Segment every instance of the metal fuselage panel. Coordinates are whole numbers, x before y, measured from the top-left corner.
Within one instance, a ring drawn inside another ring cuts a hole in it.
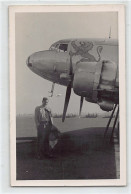
[[[95,40],[85,39],[83,40],[79,39],[77,40],[62,40],[55,43],[55,45],[64,43],[68,44],[68,48],[66,52],[61,52],[58,50],[50,50],[37,52],[31,55],[29,60],[32,65],[30,68],[32,71],[45,79],[49,80],[49,81],[57,83],[63,85],[68,85],[69,79],[68,75],[70,64],[70,56],[71,58],[73,67],[73,71],[74,73],[76,69],[78,64],[79,64],[83,61],[84,62],[96,62],[104,60],[108,60],[112,61],[118,65],[118,45],[115,41]],[[118,78],[118,73],[117,76]]]

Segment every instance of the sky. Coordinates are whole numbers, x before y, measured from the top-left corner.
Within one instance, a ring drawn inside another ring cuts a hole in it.
[[[16,114],[33,114],[36,106],[40,105],[43,97],[48,97],[49,95],[48,91],[52,90],[51,89],[52,83],[40,77],[31,71],[26,65],[26,61],[29,55],[35,52],[43,50],[48,50],[51,45],[55,42],[62,39],[73,38],[108,38],[109,36],[110,26],[111,28],[111,37],[114,39],[118,39],[118,18],[116,12],[100,12],[70,13],[66,13],[62,12],[60,13],[16,13],[15,18],[15,38],[16,68]],[[65,99],[66,87],[55,84],[54,94],[52,98],[49,97],[49,105],[51,108],[53,113],[63,113],[64,99]],[[70,100],[67,113],[73,113],[78,114],[79,110],[80,102],[80,97],[75,94],[72,89],[72,94]],[[82,112],[85,113],[103,113],[98,104],[89,103],[86,101],[84,101]]]

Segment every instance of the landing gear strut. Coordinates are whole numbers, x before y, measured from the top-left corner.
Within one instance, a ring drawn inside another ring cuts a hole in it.
[[[118,120],[119,112],[119,105],[115,104],[115,105],[113,109],[110,117],[106,127],[104,135],[104,139],[105,139],[109,128],[109,126],[113,117],[114,113],[117,107],[117,111],[113,126],[110,138],[110,143],[111,143],[113,136],[116,124],[117,120]],[[118,126],[119,128],[119,125]]]
[[[49,90],[50,96],[48,97],[52,97],[53,95],[55,83],[52,83],[52,87],[50,92]]]

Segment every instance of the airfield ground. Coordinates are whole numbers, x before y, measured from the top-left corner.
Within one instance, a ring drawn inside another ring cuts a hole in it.
[[[120,174],[119,165],[119,146],[118,142],[113,143],[109,144],[109,139],[111,132],[111,127],[109,130],[105,143],[103,143],[103,137],[108,118],[82,118],[81,119],[75,118],[68,118],[63,124],[60,119],[54,119],[54,124],[57,126],[61,133],[61,137],[59,142],[56,147],[55,152],[56,158],[51,159],[45,158],[42,160],[38,160],[36,157],[36,132],[34,120],[32,117],[17,117],[17,144],[16,148],[17,152],[17,180],[43,180],[82,179],[114,179],[119,178]],[[27,140],[30,139],[30,141]]]

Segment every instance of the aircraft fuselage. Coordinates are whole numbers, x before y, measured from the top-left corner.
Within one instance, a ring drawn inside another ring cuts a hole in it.
[[[108,40],[100,39],[69,39],[67,40],[61,40],[52,44],[49,50],[37,52],[28,57],[27,62],[28,67],[35,73],[43,78],[55,83],[63,85],[72,87],[75,93],[80,96],[84,97],[88,102],[98,103],[103,110],[112,110],[113,104],[118,103],[119,99],[119,78],[118,63],[119,65],[118,56],[118,41],[109,39]]]
[[[49,50],[44,51],[40,51],[33,54],[28,58],[28,66],[32,71],[45,79],[46,79],[52,82],[67,86],[69,78],[68,75],[70,59],[70,52],[74,53],[72,55],[73,71],[75,71],[77,65],[80,61],[85,59],[85,61],[90,62],[96,62],[102,60],[110,60],[114,62],[118,65],[118,45],[117,41],[107,40],[78,39],[74,40],[72,39],[70,40],[61,40],[55,43],[51,46]],[[96,49],[100,49],[98,48],[102,49],[100,56],[99,55],[99,51]]]

